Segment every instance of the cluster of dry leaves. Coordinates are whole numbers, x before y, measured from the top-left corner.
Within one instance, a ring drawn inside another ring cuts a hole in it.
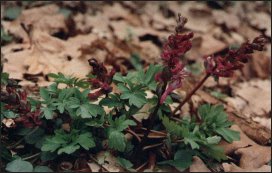
[[[151,63],[158,63],[160,59],[160,50],[163,42],[174,29],[176,23],[175,18],[178,12],[189,19],[185,29],[194,31],[193,48],[187,54],[184,61],[192,63],[202,63],[202,57],[206,55],[217,54],[222,52],[231,46],[239,45],[248,39],[252,39],[260,34],[264,34],[271,39],[271,8],[264,2],[233,2],[227,6],[219,2],[210,7],[206,2],[117,2],[112,3],[98,2],[67,2],[43,4],[37,2],[24,9],[21,14],[16,20],[10,21],[4,20],[1,14],[1,24],[6,32],[20,40],[1,46],[1,58],[4,62],[4,71],[9,73],[12,78],[21,79],[24,87],[31,89],[36,86],[46,86],[50,84],[45,75],[51,73],[61,72],[67,75],[73,75],[79,77],[83,77],[91,71],[87,60],[92,57],[104,62],[109,66],[120,65],[122,71],[127,71],[132,52],[139,54],[145,66]],[[241,140],[230,144],[222,143],[227,154],[239,156],[240,160],[233,160],[233,163],[223,163],[223,169],[228,172],[249,171],[270,171],[271,167],[266,165],[271,159],[271,147],[266,146],[271,144],[271,62],[271,43],[268,43],[266,51],[254,54],[251,60],[241,72],[236,73],[234,79],[222,79],[218,83],[210,79],[204,86],[191,100],[194,107],[202,103],[223,104],[228,112],[230,118],[239,126],[233,126],[234,129],[241,131]],[[210,171],[200,159],[196,157],[190,169],[191,172]],[[176,92],[182,95],[189,91],[195,81],[188,81],[182,89]],[[226,93],[224,98],[214,97],[209,91],[220,88],[219,92]],[[60,12],[61,8],[71,9],[71,14],[67,17]],[[113,159],[109,158],[109,169],[120,170],[121,168],[115,168]],[[12,3],[1,4],[1,12],[5,11]],[[182,112],[188,111],[189,104],[183,108]],[[95,170],[95,163],[90,163],[91,168]]]

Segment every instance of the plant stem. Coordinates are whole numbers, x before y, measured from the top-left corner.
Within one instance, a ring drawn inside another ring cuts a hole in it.
[[[150,132],[155,122],[158,111],[161,105],[160,102],[161,96],[163,92],[164,94],[164,92],[166,89],[167,83],[165,83],[162,88],[162,92],[158,94],[158,101],[156,106],[153,112],[150,114],[149,119],[147,130],[145,132],[143,138],[140,143],[139,145],[139,149],[140,147],[141,149],[146,142],[148,137],[148,135]]]
[[[172,116],[174,116],[178,110],[180,110],[182,107],[191,97],[203,84],[208,78],[208,77],[211,75],[207,73],[205,76],[194,88],[186,97],[182,102],[180,102],[179,106],[172,112]]]
[[[137,154],[141,153],[142,149],[146,142],[148,137],[148,135],[152,128],[155,122],[160,106],[161,106],[160,101],[162,93],[166,90],[167,84],[168,83],[164,83],[164,85],[162,87],[161,93],[158,93],[158,101],[156,106],[153,112],[149,115],[148,119],[149,119],[148,125],[145,132],[143,137],[141,141],[137,147],[136,148],[134,154],[139,155]]]

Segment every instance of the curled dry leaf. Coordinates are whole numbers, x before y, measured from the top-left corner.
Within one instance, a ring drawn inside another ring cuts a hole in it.
[[[222,164],[222,165],[224,169],[225,172],[271,172],[271,166],[265,165],[261,166],[263,167],[253,169],[251,168],[244,168],[246,169],[241,168],[236,165],[232,163],[231,164],[225,163]]]
[[[271,130],[268,130],[270,129],[266,127],[261,125],[261,124],[256,122],[251,119],[246,118],[239,114],[235,113],[235,110],[232,108],[228,106],[227,109],[229,117],[228,117],[230,121],[231,121],[238,125],[246,135],[259,144],[264,145],[268,144],[271,138]],[[254,117],[253,119],[255,119]]]
[[[27,27],[31,25],[33,29],[34,28],[49,33],[47,34],[52,34],[56,33],[60,31],[67,32],[67,27],[65,21],[65,16],[60,13],[59,12],[59,7],[54,4],[50,4],[52,5],[47,5],[40,7],[39,7],[23,10],[21,15],[14,21],[10,22],[5,22],[4,20],[3,25],[4,29],[10,33],[23,39],[24,42],[29,42],[28,34],[25,31],[21,26],[21,23],[25,25]],[[2,25],[2,20],[1,23]]]
[[[189,169],[189,172],[211,172],[207,167],[205,164],[199,157],[195,156],[193,158],[193,162]]]
[[[215,38],[213,35],[209,34],[204,35],[200,36],[197,36],[197,33],[194,39],[192,44],[196,44],[196,46],[192,47],[192,50],[186,53],[186,56],[190,59],[195,60],[205,56],[211,55],[221,51],[227,47],[227,45],[223,42]],[[198,43],[194,43],[195,41],[200,42]]]
[[[247,17],[248,20],[251,26],[255,27],[260,30],[266,30],[265,33],[268,37],[271,37],[271,16],[270,16],[267,14],[263,12],[250,12]]]
[[[237,29],[240,25],[240,20],[236,15],[229,13],[226,12],[222,10],[215,10],[211,12],[213,13],[212,14],[214,18],[216,24],[223,25],[224,25],[229,29]]]
[[[250,80],[252,81],[240,83],[232,88],[234,97],[232,98],[226,98],[226,100],[230,106],[234,107],[236,110],[247,117],[258,116],[262,116],[267,117],[269,113],[271,110],[271,94],[270,96],[271,90],[271,82],[268,80]],[[240,107],[236,106],[240,104]]]
[[[9,119],[5,118],[2,120],[2,123],[8,128],[12,127],[16,124],[15,123],[13,119]]]
[[[245,135],[245,133],[236,125],[234,125],[230,128],[232,129],[240,132],[240,141],[235,141],[232,143],[228,143],[224,141],[223,141],[219,144],[224,148],[224,152],[227,154],[234,154],[239,156],[240,158],[240,165],[238,165],[242,168],[258,168],[264,165],[270,161],[271,159],[271,147],[262,146],[256,143]]]
[[[122,172],[125,170],[122,167],[121,168],[117,162],[117,159],[111,154],[107,152],[103,151],[102,151],[100,152],[96,155],[96,159],[97,159],[99,163],[101,161],[104,168],[105,168],[109,171],[112,172]]]

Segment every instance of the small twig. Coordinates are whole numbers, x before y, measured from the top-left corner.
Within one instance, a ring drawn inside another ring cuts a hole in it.
[[[146,150],[157,147],[163,145],[163,143],[157,143],[159,144],[148,145],[150,146],[145,146],[143,149],[143,151]]]
[[[40,152],[38,153],[37,153],[28,157],[23,158],[22,160],[28,160],[36,157],[40,155],[42,153]]]
[[[141,142],[141,138],[133,131],[129,128],[125,130],[127,131],[125,132],[127,132],[134,136],[138,141],[139,142]]]
[[[144,163],[134,170],[136,170],[138,172],[148,164],[148,162],[146,162]]]
[[[178,110],[180,110],[182,107],[192,96],[203,84],[208,78],[210,75],[208,72],[205,76],[194,88],[186,97],[182,102],[180,102],[179,106],[172,112],[171,116],[174,116]]]
[[[167,135],[166,133],[159,131],[154,130],[150,130],[150,132],[157,133],[155,134]],[[142,128],[140,129],[147,130],[146,128]]]
[[[10,146],[7,146],[7,149],[12,149],[19,145],[24,139],[25,138],[22,138],[14,144]]]

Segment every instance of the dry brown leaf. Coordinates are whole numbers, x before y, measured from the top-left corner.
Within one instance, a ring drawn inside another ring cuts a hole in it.
[[[235,154],[239,156],[240,156],[240,162],[239,166],[242,168],[258,168],[268,163],[271,159],[271,147],[256,145],[254,145],[249,147],[243,148],[241,148],[235,151]]]
[[[103,11],[103,15],[107,16],[110,20],[115,19],[120,19],[120,18],[124,19],[129,23],[132,25],[137,26],[141,25],[141,20],[135,15],[134,15],[131,13],[124,7],[120,4],[118,3],[114,3],[112,6],[108,5],[104,6]]]
[[[8,128],[10,128],[14,126],[15,124],[14,120],[12,119],[7,118],[3,118],[2,123]]]
[[[16,20],[11,22],[1,21],[1,24],[3,24],[4,29],[12,34],[17,36],[23,39],[24,42],[29,42],[29,39],[27,34],[21,26],[20,24],[22,23],[26,26],[32,25],[32,29],[33,28],[49,33],[47,34],[53,34],[58,32],[61,31],[67,32],[67,29],[65,21],[65,16],[60,13],[59,12],[59,8],[58,6],[54,4],[49,4],[51,5],[45,5],[45,6],[28,9],[23,10],[21,14]]]
[[[193,45],[192,49],[188,52],[187,51],[186,55],[188,58],[193,60],[203,58],[204,56],[211,55],[220,51],[221,51],[227,47],[227,45],[223,42],[217,39],[210,34],[203,35],[201,36],[197,34],[196,33],[193,39]],[[195,41],[199,43],[194,43]],[[195,45],[200,45],[198,46]]]
[[[250,145],[257,145],[254,141],[249,138],[239,127],[238,125],[234,125],[230,128],[233,130],[235,130],[240,132],[240,140],[238,141],[234,141],[231,143],[225,142],[227,141],[222,141],[220,144],[224,149],[225,154],[229,155],[230,154],[234,153],[237,149],[246,147]]]
[[[207,167],[205,164],[199,157],[195,156],[193,158],[193,162],[189,169],[189,172],[211,172]]]
[[[229,106],[227,106],[227,110],[229,117],[228,117],[230,121],[232,121],[240,127],[248,137],[253,140],[259,144],[263,145],[267,145],[269,142],[271,138],[271,130],[270,130],[264,126],[261,125],[261,124],[254,121],[236,113],[234,109]]]
[[[271,15],[270,17],[267,13],[261,12],[252,12],[248,14],[247,18],[251,26],[258,28],[260,30],[264,30],[264,29],[266,30],[265,33],[268,37],[271,37]]]
[[[252,81],[240,83],[235,86],[232,87],[233,91],[234,98],[227,98],[225,99],[228,103],[230,105],[243,115],[247,117],[258,116],[268,116],[268,115],[271,110],[271,82],[268,80],[250,80]],[[236,104],[242,101],[237,100],[243,100],[247,103],[240,104]],[[242,105],[239,108],[238,105]]]
[[[239,167],[233,163],[229,164],[227,163],[223,163],[222,165],[224,169],[225,172],[271,172],[271,166],[265,165],[261,166],[263,167],[253,169],[251,168],[246,168],[244,169]]]
[[[223,141],[219,144],[223,147],[226,154],[230,154],[234,153],[234,154],[239,156],[240,158],[240,162],[239,166],[242,168],[258,168],[269,162],[271,159],[271,147],[263,146],[260,145],[256,143],[245,135],[243,131],[236,125],[234,125],[230,128],[232,129],[240,132],[240,141],[235,141],[232,143],[228,143],[224,141]]]
[[[237,29],[240,25],[240,20],[236,15],[229,13],[226,12],[222,10],[213,10],[212,13],[213,16],[216,24],[223,25],[224,25],[229,29]]]
[[[256,37],[260,35],[260,32],[257,31],[253,29],[254,28],[248,26],[247,24],[243,22],[244,23],[240,23],[242,24],[238,27],[237,32],[241,35],[246,39],[251,39]]]
[[[99,161],[100,160],[104,161],[103,167],[105,167],[108,171],[113,172],[123,172],[124,170],[123,168],[118,165],[120,164],[117,164],[117,161],[115,157],[111,154],[107,152],[108,153],[107,155],[105,151],[102,151],[100,152],[96,155],[96,159]]]

